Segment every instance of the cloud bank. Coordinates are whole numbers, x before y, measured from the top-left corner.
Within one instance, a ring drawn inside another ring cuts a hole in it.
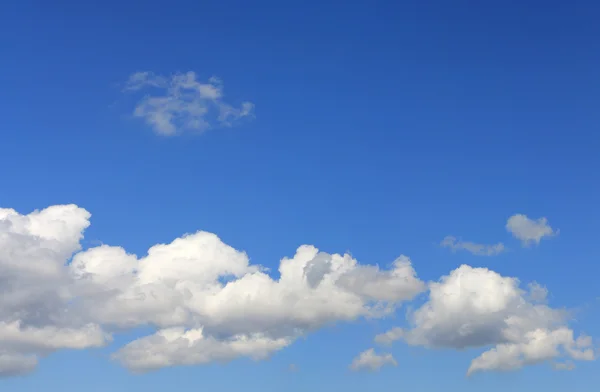
[[[383,317],[425,289],[425,284],[418,279],[409,259],[401,255],[388,270],[360,264],[349,255],[329,254],[308,245],[300,246],[293,257],[281,259],[278,279],[272,278],[261,265],[251,264],[247,255],[222,242],[216,235],[202,231],[182,236],[167,244],[154,245],[143,258],[130,254],[123,248],[104,245],[81,251],[80,242],[91,218],[89,212],[74,205],[57,205],[24,216],[11,209],[0,209],[0,341],[0,375],[14,375],[32,371],[39,359],[57,350],[102,347],[111,341],[111,332],[144,326],[153,326],[157,332],[128,343],[113,355],[114,359],[131,370],[141,372],[168,366],[201,364],[244,357],[260,360],[289,345],[300,336],[328,324],[365,317]]]
[[[24,215],[12,209],[0,209],[0,377],[25,374],[35,369],[41,359],[58,350],[82,350],[102,347],[111,342],[114,334],[141,327],[152,327],[154,332],[129,342],[113,353],[112,359],[133,371],[139,373],[166,367],[230,361],[242,357],[261,360],[290,345],[298,338],[327,325],[365,318],[375,319],[394,314],[398,307],[424,291],[429,290],[428,301],[409,316],[410,329],[396,328],[376,338],[381,344],[401,340],[411,345],[455,349],[482,347],[489,349],[472,361],[469,373],[486,370],[508,370],[548,360],[594,360],[591,337],[576,337],[568,325],[568,313],[545,304],[547,289],[534,282],[524,291],[515,278],[504,277],[490,270],[463,265],[435,282],[427,284],[419,279],[409,258],[401,255],[386,269],[360,263],[348,254],[329,254],[309,245],[300,246],[292,257],[281,259],[277,274],[270,273],[262,265],[251,263],[247,254],[226,244],[215,234],[201,231],[184,235],[169,243],[153,245],[143,257],[135,255],[120,247],[104,245],[82,250],[80,243],[90,223],[90,212],[75,205],[56,205]],[[390,354],[376,354],[372,348],[360,354],[350,366],[355,370],[373,370],[396,362]]]
[[[206,82],[199,82],[195,73],[190,71],[185,73],[177,73],[168,77],[157,75],[151,72],[138,72],[131,75],[125,85],[123,91],[129,93],[148,89],[154,93],[146,95],[137,103],[133,112],[134,116],[143,119],[158,135],[172,136],[187,130],[200,132],[213,128],[232,126],[243,118],[252,118],[254,109],[254,104],[248,101],[242,102],[238,108],[224,101],[223,84],[221,80],[213,76]]]

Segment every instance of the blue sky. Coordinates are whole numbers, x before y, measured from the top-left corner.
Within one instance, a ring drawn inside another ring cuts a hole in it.
[[[247,253],[251,264],[271,268],[270,277],[277,279],[280,258],[293,257],[299,245],[310,244],[329,254],[349,252],[362,265],[378,265],[387,272],[396,258],[406,254],[422,282],[437,281],[463,264],[519,279],[522,290],[534,281],[548,288],[547,306],[572,310],[565,326],[596,339],[600,331],[598,277],[599,166],[600,28],[597,22],[600,6],[591,1],[427,2],[334,2],[216,1],[128,2],[48,2],[23,0],[2,4],[0,48],[2,116],[0,208],[12,208],[22,215],[54,205],[74,204],[92,213],[81,244],[84,250],[106,244],[143,257],[149,248],[201,229],[218,235],[224,243]],[[577,361],[573,371],[553,371],[550,360],[508,372],[488,371],[464,377],[472,360],[491,347],[436,347],[436,336],[429,336],[426,344],[406,337],[389,346],[377,344],[373,338],[395,326],[410,328],[405,313],[427,303],[430,293],[425,289],[412,300],[402,299],[395,314],[373,319],[333,320],[259,362],[240,357],[228,363],[168,367],[145,374],[133,374],[110,357],[132,340],[155,333],[151,322],[116,333],[110,323],[99,323],[115,337],[106,347],[83,350],[58,350],[41,359],[36,369],[25,376],[0,378],[0,384],[12,391],[162,390],[174,387],[219,390],[361,391],[369,389],[467,390],[590,390],[598,380],[594,361]],[[211,87],[210,77],[219,77],[224,97],[214,100],[198,94],[191,99],[210,113],[196,116],[209,122],[210,130],[185,129],[177,122],[175,135],[163,135],[134,113],[147,97],[166,96],[189,104],[188,97],[175,97],[162,87],[188,72],[195,72],[194,82]],[[384,366],[378,371],[353,371],[349,367],[355,357],[371,347],[380,355],[392,354],[397,366]],[[446,236],[478,244],[503,244],[506,250],[490,257],[439,245]],[[241,109],[244,102],[252,102],[252,113],[239,113],[229,127],[217,118],[223,108]],[[126,92],[130,76],[146,71],[143,88]],[[505,226],[516,213],[529,217],[512,235]],[[482,283],[477,295],[493,296],[494,291]],[[534,234],[547,225],[552,228],[536,242]]]

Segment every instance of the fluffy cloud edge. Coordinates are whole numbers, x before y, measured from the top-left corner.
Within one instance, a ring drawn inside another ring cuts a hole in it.
[[[574,338],[574,332],[568,325],[568,313],[563,310],[549,307],[546,303],[547,289],[535,282],[528,284],[527,290],[521,289],[519,279],[503,276],[486,268],[475,268],[464,264],[437,281],[429,283],[429,299],[409,315],[410,328],[395,327],[374,337],[377,344],[388,345],[400,340],[410,345],[433,349],[450,349],[459,350],[481,348],[487,350],[473,359],[467,371],[468,376],[484,371],[508,371],[540,363],[565,360],[569,363],[573,361],[591,361],[596,359],[591,337],[584,335]]]

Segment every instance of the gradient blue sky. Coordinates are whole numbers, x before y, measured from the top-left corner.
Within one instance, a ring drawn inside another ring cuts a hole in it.
[[[55,204],[74,203],[93,213],[83,246],[94,246],[100,241],[143,255],[149,247],[200,229],[218,234],[228,244],[247,252],[253,262],[276,269],[280,257],[291,256],[300,244],[312,244],[329,253],[350,251],[360,262],[386,265],[402,254],[409,255],[421,280],[436,280],[463,263],[546,285],[551,305],[578,310],[574,330],[600,337],[599,277],[600,121],[600,4],[593,1],[504,1],[500,2],[420,1],[196,1],[96,2],[19,0],[0,5],[0,114],[0,205],[25,213]],[[42,360],[36,372],[23,377],[0,379],[0,388],[12,391],[161,391],[167,389],[241,391],[487,390],[593,391],[600,381],[595,362],[581,362],[573,372],[555,372],[548,365],[530,366],[515,372],[478,374],[467,380],[465,370],[479,351],[429,350],[397,343],[390,349],[399,364],[374,373],[349,371],[348,365],[358,353],[373,346],[374,335],[405,321],[403,308],[394,320],[345,322],[318,331],[260,363],[242,359],[228,364],[165,369],[145,375],[133,375],[108,359],[110,353],[143,331],[119,335],[111,346],[100,350],[60,351]],[[227,102],[238,106],[244,99],[255,103],[255,118],[237,126],[172,137],[159,136],[131,114],[136,99],[121,92],[122,84],[137,70],[166,74],[193,71],[204,81],[214,74],[223,80]],[[517,213],[546,218],[561,234],[526,249],[504,229],[507,218]],[[503,242],[510,250],[494,257],[479,257],[438,246],[447,234],[482,244]],[[299,371],[286,370],[293,362]]]

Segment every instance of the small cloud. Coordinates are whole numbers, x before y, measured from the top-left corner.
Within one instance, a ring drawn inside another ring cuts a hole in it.
[[[288,370],[288,371],[293,372],[297,372],[299,369],[297,365],[292,363],[292,364],[289,365]]]
[[[566,361],[568,362],[557,363],[553,363],[552,366],[554,370],[561,371],[570,371],[576,368],[575,364],[571,361]]]
[[[552,228],[548,223],[547,219],[544,217],[537,219],[531,219],[522,214],[515,214],[509,218],[506,224],[506,228],[513,236],[521,241],[523,246],[528,246],[533,243],[537,245],[539,244],[542,238],[558,235],[559,231]]]
[[[136,72],[130,76],[123,89],[124,93],[125,92],[137,91],[143,88],[148,87],[167,88],[167,79],[163,77],[154,74],[150,72]]]
[[[444,238],[440,244],[440,246],[451,249],[453,251],[458,251],[463,250],[468,252],[474,255],[481,256],[492,256],[497,255],[505,251],[505,247],[503,243],[499,243],[490,245],[473,243],[474,242],[463,241],[459,240],[455,237],[451,236],[448,236]]]
[[[380,355],[376,354],[373,348],[371,348],[359,354],[353,361],[349,367],[354,371],[364,370],[373,371],[377,371],[383,366],[387,365],[398,366],[396,361],[391,354],[384,354]]]
[[[379,344],[389,345],[398,340],[402,339],[404,334],[404,329],[397,327],[395,327],[384,333],[375,336],[375,342]]]
[[[130,76],[124,87],[122,92],[131,93],[146,89],[159,90],[154,94],[145,96],[136,105],[133,115],[142,119],[159,135],[171,136],[185,130],[203,131],[213,128],[233,126],[240,118],[252,118],[255,104],[243,101],[239,107],[235,107],[223,101],[223,82],[214,76],[206,82],[198,81],[195,72],[178,73],[168,77],[157,75],[151,72],[136,72]]]

